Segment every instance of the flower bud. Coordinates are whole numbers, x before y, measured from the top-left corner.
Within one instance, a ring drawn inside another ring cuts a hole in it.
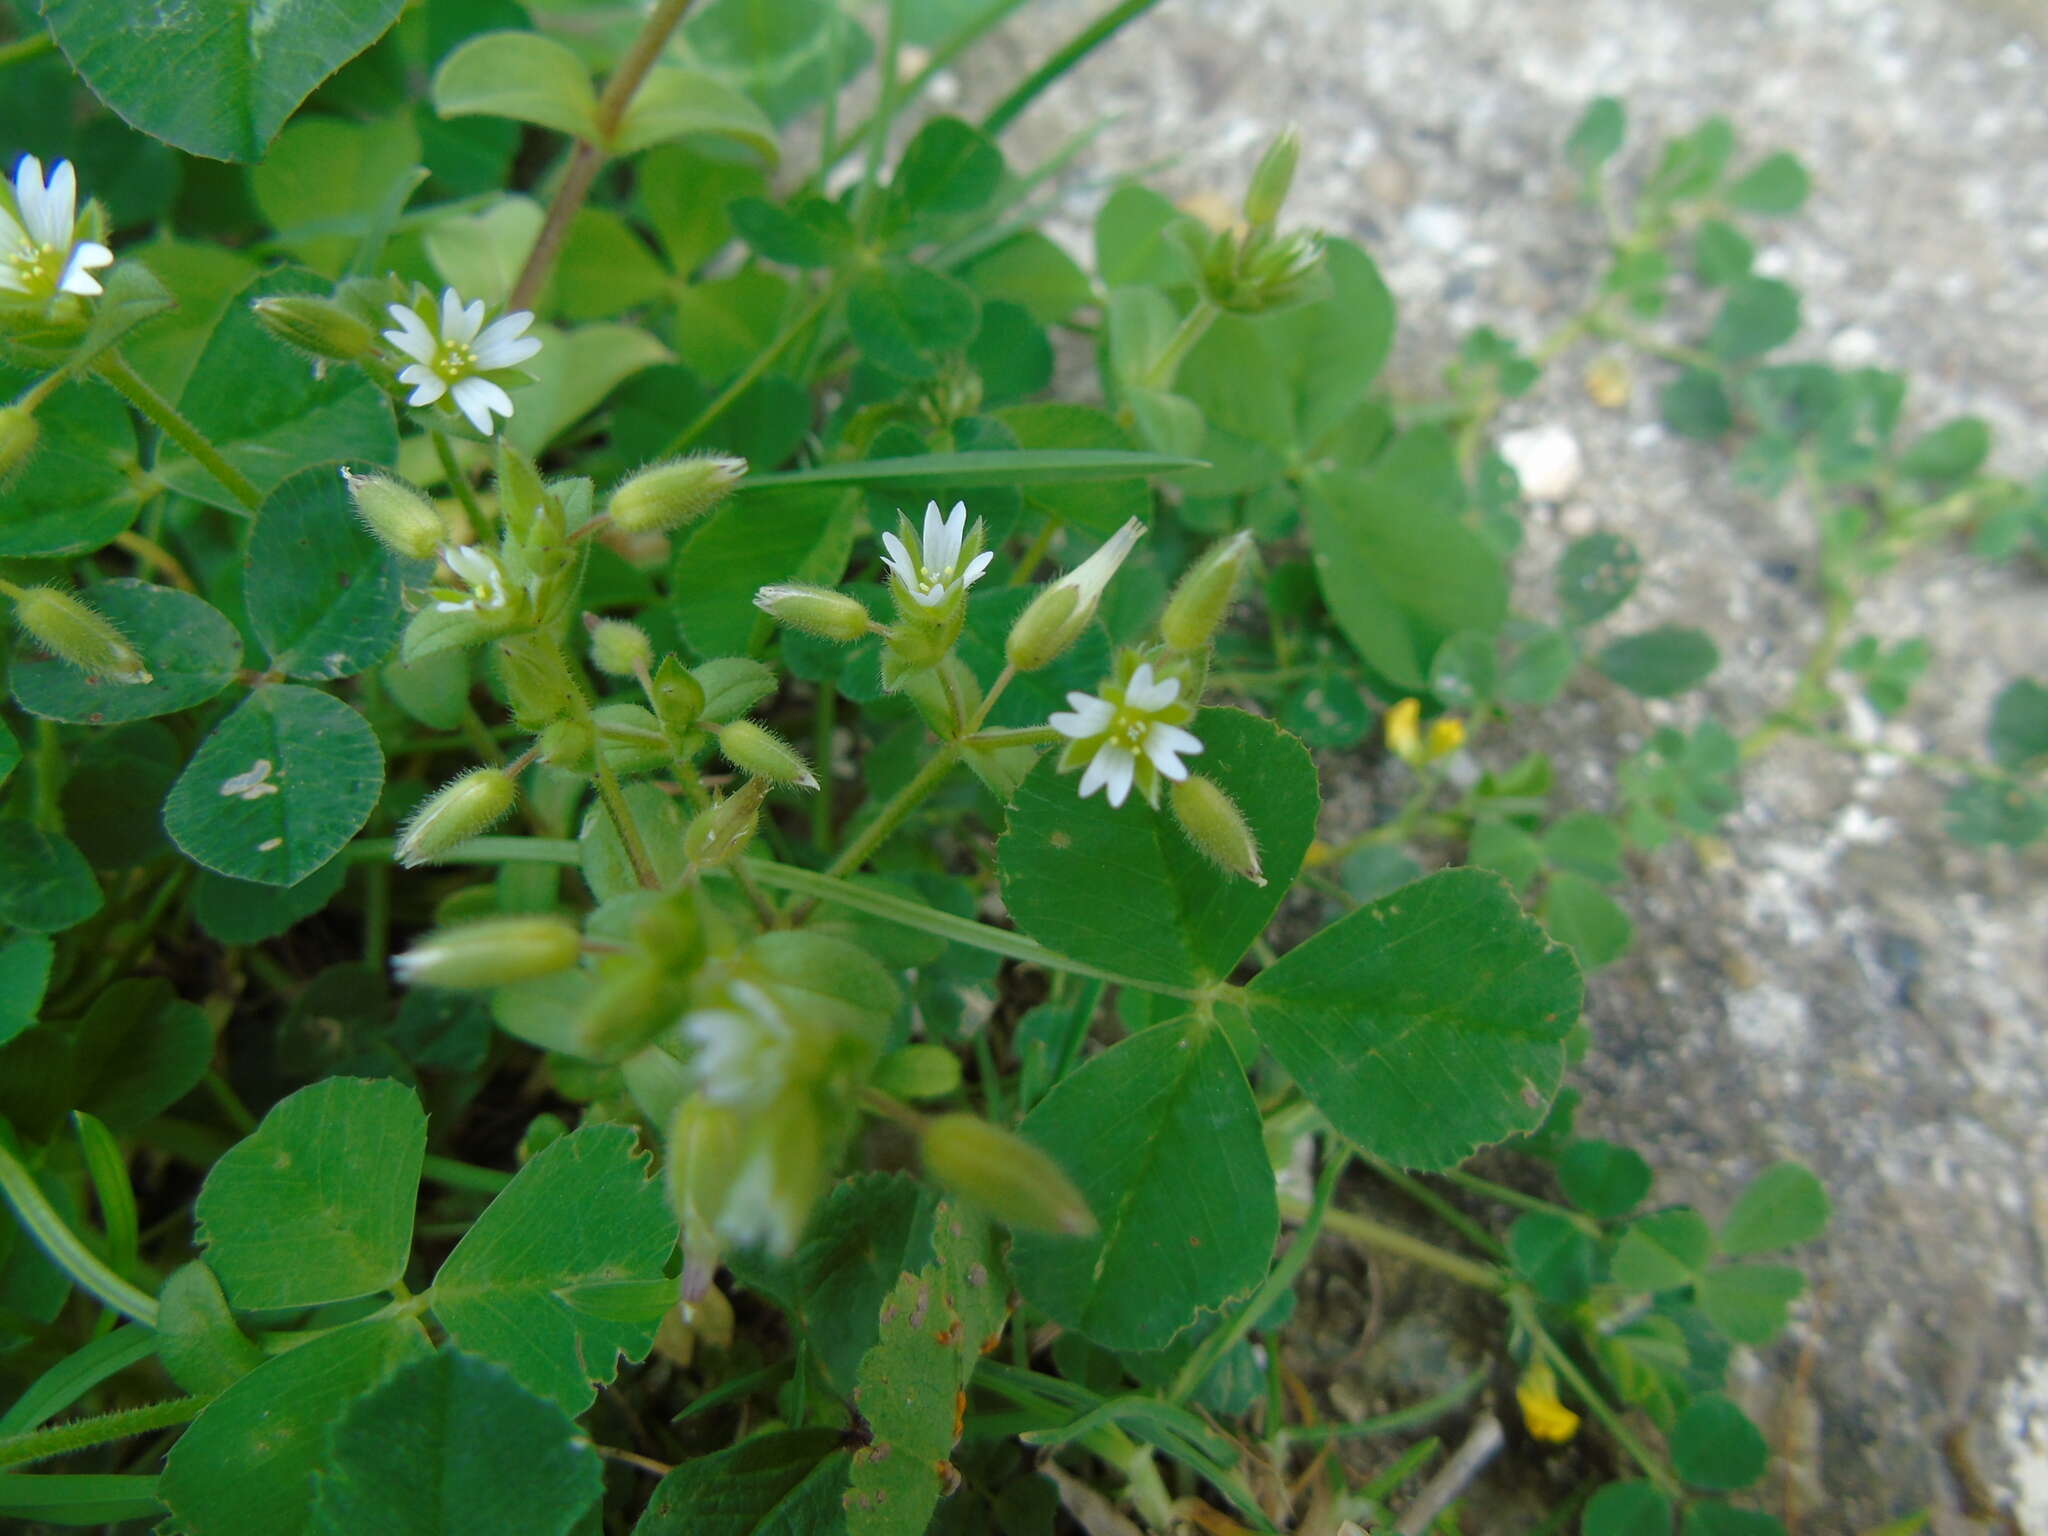
[[[929,1120],[922,1131],[922,1157],[931,1177],[1016,1229],[1079,1236],[1094,1232],[1098,1225],[1081,1193],[1051,1157],[1023,1138],[970,1114],[952,1113]]]
[[[652,679],[650,701],[664,730],[677,739],[688,732],[701,716],[706,700],[703,684],[671,653],[664,660]]]
[[[433,861],[491,827],[511,809],[517,798],[515,781],[501,769],[480,766],[456,778],[422,802],[408,822],[397,844],[395,858],[409,868]]]
[[[578,1056],[601,1062],[619,1062],[648,1044],[664,1029],[676,1023],[686,998],[662,966],[640,955],[620,958],[601,971],[597,986],[571,1021],[571,1041]]]
[[[525,729],[537,731],[574,713],[578,689],[557,644],[550,635],[530,632],[500,639],[495,648],[499,675],[516,720]]]
[[[904,1047],[885,1055],[876,1066],[873,1081],[881,1091],[900,1099],[919,1101],[945,1098],[961,1086],[962,1074],[959,1059],[951,1050],[937,1044],[919,1043]]]
[[[1436,761],[1457,751],[1464,744],[1466,733],[1463,721],[1455,716],[1445,715],[1432,722],[1425,738],[1424,749],[1428,761]]]
[[[1225,617],[1236,585],[1253,549],[1250,532],[1241,532],[1214,545],[1183,576],[1168,603],[1159,625],[1162,638],[1170,649],[1192,652],[1206,647]]]
[[[741,719],[725,725],[718,730],[720,752],[732,763],[743,771],[776,784],[792,784],[804,789],[817,789],[818,782],[804,758],[773,732],[749,720]]]
[[[574,923],[555,915],[522,915],[491,918],[437,931],[391,961],[396,977],[404,984],[459,989],[488,989],[564,971],[579,963],[582,937]]]
[[[686,1299],[708,1287],[724,1246],[715,1226],[723,1210],[742,1151],[743,1130],[739,1113],[695,1094],[682,1102],[670,1124],[666,1166],[670,1202],[680,1223],[685,1262],[682,1290]]]
[[[1573,1438],[1580,1423],[1579,1415],[1564,1405],[1558,1395],[1556,1377],[1548,1362],[1540,1359],[1531,1365],[1516,1388],[1516,1397],[1529,1433],[1534,1439],[1561,1444]]]
[[[1223,789],[1205,776],[1192,775],[1173,784],[1170,793],[1171,809],[1183,833],[1197,850],[1222,868],[1259,886],[1265,886],[1256,839],[1238,806]]]
[[[617,677],[636,676],[651,664],[651,644],[645,632],[626,620],[594,620],[589,621],[592,662],[600,672]]]
[[[859,600],[847,594],[809,584],[787,583],[760,587],[754,598],[755,606],[784,625],[835,643],[848,644],[863,638],[873,625],[869,612]]]
[[[1419,698],[1409,697],[1398,701],[1387,710],[1383,717],[1384,738],[1388,749],[1403,760],[1415,766],[1423,759],[1419,725],[1421,704]]]
[[[347,362],[365,358],[375,349],[377,338],[372,328],[361,319],[330,299],[302,294],[286,294],[257,299],[251,306],[259,321],[278,339],[313,358]]]
[[[340,472],[361,522],[382,545],[404,557],[416,560],[432,559],[449,533],[440,516],[426,497],[399,478],[379,473],[358,475],[343,467]]]
[[[137,651],[126,641],[114,624],[73,594],[53,587],[34,587],[22,591],[15,597],[17,622],[41,647],[89,674],[122,684],[147,684],[154,680]]]
[[[1005,642],[1007,663],[1021,673],[1042,669],[1063,654],[1080,636],[1095,616],[1104,588],[1147,527],[1142,521],[1133,518],[1077,568],[1041,591],[1014,623]]]
[[[40,426],[32,411],[18,404],[0,408],[0,488],[4,488],[27,463],[37,446],[40,434]]]
[[[548,499],[545,483],[532,460],[501,435],[498,440],[495,479],[500,515],[515,540],[526,544],[533,535],[535,521],[545,509]]]
[[[1270,225],[1277,220],[1290,190],[1300,155],[1301,143],[1299,131],[1291,126],[1281,133],[1267,149],[1250,181],[1243,205],[1245,217],[1253,226]]]
[[[725,499],[748,471],[745,459],[714,455],[694,455],[646,467],[622,483],[614,492],[608,510],[612,523],[628,532],[666,531],[703,517]]]
[[[750,842],[758,825],[759,811],[770,786],[767,779],[751,778],[736,793],[700,811],[692,821],[685,834],[685,852],[694,865],[709,868],[721,867],[739,856]]]

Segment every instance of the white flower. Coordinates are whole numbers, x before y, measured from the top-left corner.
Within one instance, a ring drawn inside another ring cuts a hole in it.
[[[13,211],[0,197],[0,289],[48,301],[63,292],[89,298],[102,293],[102,285],[89,273],[112,263],[114,254],[102,243],[77,239],[77,190],[75,173],[69,161],[56,162],[46,184],[39,159],[26,155],[18,162],[13,181]]]
[[[1202,742],[1182,725],[1193,716],[1193,708],[1181,699],[1181,678],[1155,676],[1151,663],[1140,663],[1123,684],[1106,684],[1100,697],[1072,691],[1066,695],[1071,710],[1051,714],[1047,724],[1069,740],[1058,765],[1063,772],[1086,763],[1078,790],[1082,799],[1105,787],[1110,806],[1121,807],[1135,782],[1150,804],[1157,804],[1161,777],[1179,782],[1190,772],[1180,758],[1201,753]]]
[[[466,546],[444,546],[441,551],[443,561],[464,585],[462,589],[434,588],[436,610],[444,612],[468,611],[495,612],[511,607],[513,593],[507,574],[496,556],[481,546]]]
[[[483,326],[486,307],[481,299],[465,305],[452,287],[444,291],[437,312],[430,299],[423,306],[391,303],[387,309],[399,329],[382,332],[384,339],[413,362],[398,372],[400,382],[414,387],[407,404],[417,407],[431,405],[446,395],[479,432],[489,437],[493,431],[493,414],[509,419],[514,405],[503,387],[487,375],[515,368],[541,350],[539,340],[522,335],[534,319],[530,311],[515,311]]]
[[[934,609],[978,581],[993,560],[993,551],[972,552],[982,542],[979,522],[969,536],[964,502],[957,502],[949,515],[942,516],[935,500],[926,509],[921,540],[913,539],[914,549],[895,533],[884,532],[885,563],[905,593],[921,608]],[[903,532],[910,533],[906,520]]]
[[[713,1103],[759,1106],[777,1097],[790,1077],[797,1043],[795,1031],[774,1000],[759,985],[735,979],[726,988],[733,1007],[695,1009],[684,1018],[683,1029],[695,1048],[691,1063],[702,1095]]]

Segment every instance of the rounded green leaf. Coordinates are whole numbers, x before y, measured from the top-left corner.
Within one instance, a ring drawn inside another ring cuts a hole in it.
[[[1222,1029],[1192,1023],[1149,1027],[1086,1063],[1059,1083],[1022,1123],[1019,1131],[1053,1155],[1086,1198],[1101,1227],[1088,1239],[1016,1234],[1010,1264],[1023,1296],[1056,1320],[1109,1348],[1143,1350],[1163,1347],[1198,1314],[1254,1287],[1267,1271],[1278,1229],[1278,1214],[1255,1101]]]
[[[126,1133],[158,1115],[182,1097],[204,1077],[213,1051],[213,1033],[201,1008],[178,998],[165,980],[127,978],[105,988],[83,1019],[46,1021],[10,1043],[0,1058],[0,1113],[22,1137],[41,1142],[57,1132],[70,1108],[82,1108],[117,1133]]]
[[[2019,678],[2008,684],[1997,696],[1986,738],[1993,760],[2010,771],[2021,772],[2039,758],[2048,757],[2048,687],[2030,678]]]
[[[216,1161],[197,1198],[196,1213],[208,1263],[236,1308],[245,1311],[308,1306],[363,1296],[387,1289],[402,1277],[410,1251],[413,1213],[425,1147],[426,1119],[414,1090],[392,1080],[335,1077],[302,1088],[273,1107],[255,1131]]]
[[[204,869],[194,885],[191,897],[192,916],[204,931],[223,945],[249,945],[277,936],[327,905],[340,889],[347,875],[348,859],[336,857],[292,886],[281,887],[235,879]]]
[[[1722,1226],[1719,1244],[1725,1253],[1738,1256],[1792,1246],[1817,1238],[1826,1229],[1831,1207],[1825,1188],[1812,1172],[1799,1163],[1781,1162],[1765,1170],[1747,1187]]]
[[[1250,1018],[1261,1040],[1338,1130],[1372,1154],[1408,1167],[1450,1167],[1484,1144],[1539,1126],[1564,1070],[1564,1039],[1578,1017],[1583,987],[1570,954],[1522,912],[1506,882],[1486,871],[1459,869],[1434,874],[1349,915],[1262,970],[1249,986]]]
[[[76,845],[60,832],[49,832],[23,819],[0,821],[0,920],[34,933],[56,933],[71,928],[99,911],[104,898],[91,869]]]
[[[599,1384],[612,1380],[620,1354],[637,1361],[652,1347],[658,1316],[619,1321],[575,1302],[576,1287],[660,1279],[678,1231],[661,1186],[647,1177],[647,1157],[635,1151],[636,1135],[627,1125],[603,1124],[583,1128],[553,1142],[525,1165],[465,1234],[435,1277],[433,1309],[454,1344],[506,1366],[520,1383],[577,1415],[589,1406]]]
[[[1586,1297],[1592,1288],[1597,1251],[1593,1239],[1568,1217],[1548,1211],[1530,1211],[1517,1218],[1507,1233],[1507,1250],[1516,1271],[1543,1300],[1557,1305],[1573,1305]]]
[[[1593,881],[1567,870],[1553,874],[1546,884],[1542,909],[1543,921],[1553,936],[1572,947],[1584,969],[1598,969],[1625,954],[1633,936],[1633,924],[1626,911]]]
[[[1626,116],[1624,104],[1613,96],[1600,96],[1589,103],[1569,134],[1564,149],[1567,161],[1584,176],[1589,176],[1619,151],[1626,136]]]
[[[198,864],[232,878],[274,885],[296,885],[325,863],[359,830],[375,807],[383,779],[383,759],[373,731],[360,715],[337,698],[300,685],[282,684],[258,688],[203,741],[165,802],[164,824],[181,850]]]
[[[1768,1344],[1784,1330],[1790,1305],[1804,1291],[1804,1275],[1792,1266],[1769,1264],[1736,1264],[1713,1268],[1700,1277],[1695,1295],[1700,1309],[1721,1332],[1737,1342],[1757,1346]]]
[[[23,935],[0,947],[0,1046],[23,1033],[34,1024],[46,990],[54,956],[54,946],[51,940],[39,935]]]
[[[1374,718],[1371,705],[1356,683],[1335,665],[1317,670],[1306,678],[1283,699],[1277,712],[1280,723],[1312,748],[1331,749],[1353,746],[1369,732]]]
[[[906,211],[913,214],[961,214],[979,208],[992,197],[1004,173],[1001,153],[987,135],[958,117],[942,116],[927,120],[904,150],[890,189]]]
[[[1612,1218],[1627,1214],[1648,1194],[1654,1177],[1647,1162],[1631,1148],[1600,1139],[1588,1138],[1572,1142],[1557,1160],[1557,1174],[1564,1193],[1572,1203],[1595,1217]]]
[[[1129,434],[1109,414],[1093,407],[1063,402],[1039,402],[1008,407],[994,414],[1014,436],[1023,451],[1015,457],[1030,457],[1047,451],[1076,453],[1095,452],[1106,458],[1134,448]],[[1013,482],[1021,486],[1030,505],[1078,529],[1107,538],[1133,517],[1149,522],[1153,496],[1142,477],[1146,467],[1134,464],[1127,479],[1093,476],[1095,483]]]
[[[1638,1480],[1609,1484],[1599,1490],[1587,1504],[1581,1516],[1580,1525],[1582,1536],[1669,1536],[1673,1514],[1671,1501],[1650,1482]]]
[[[266,500],[249,542],[244,588],[251,626],[270,653],[272,669],[303,680],[329,680],[353,675],[383,660],[396,645],[407,620],[400,598],[407,575],[426,575],[424,562],[406,562],[376,541],[355,515],[345,483],[333,465],[304,469],[277,487]]]
[[[42,13],[62,51],[97,96],[130,125],[189,153],[217,160],[255,161],[296,107],[325,79],[380,36],[402,11],[404,0],[356,0],[341,6],[326,0],[182,0],[176,5],[137,7],[94,0],[47,0]]]
[[[1732,363],[1755,358],[1790,340],[1799,328],[1801,303],[1798,291],[1781,280],[1750,275],[1739,279],[1728,287],[1726,297],[1707,338],[1707,346],[1716,356]]]
[[[1618,534],[1594,533],[1574,541],[1567,549],[1558,566],[1555,579],[1559,601],[1569,622],[1578,625],[1589,624],[1616,610],[1634,591],[1641,573],[1641,559],[1632,543]]]
[[[159,1295],[156,1353],[175,1383],[186,1392],[211,1396],[225,1391],[266,1359],[261,1349],[243,1333],[234,1318],[218,1279],[202,1260],[182,1265],[167,1278]]]
[[[1205,748],[1190,766],[1222,787],[1245,816],[1257,840],[1267,885],[1260,886],[1220,869],[1190,843],[1165,806],[1155,811],[1138,797],[1112,808],[1103,795],[1080,799],[1077,773],[1059,774],[1054,753],[1043,758],[1016,792],[997,852],[1004,900],[1020,927],[1053,949],[1143,980],[1188,986],[1226,977],[1268,923],[1311,842],[1320,805],[1314,766],[1302,745],[1269,722],[1232,709],[1205,709],[1190,726]]]
[[[567,45],[532,31],[502,31],[471,37],[444,58],[432,82],[432,102],[442,118],[476,115],[503,117],[536,124],[594,144],[599,138],[596,97],[587,68]]]
[[[1759,1511],[1738,1509],[1717,1501],[1700,1501],[1688,1506],[1682,1525],[1682,1536],[1785,1536],[1785,1527],[1775,1516]],[[1911,1516],[1905,1521],[1878,1528],[1879,1532],[1899,1532],[1919,1529],[1924,1516]]]
[[[1704,1219],[1686,1207],[1652,1213],[1632,1223],[1622,1236],[1611,1263],[1614,1282],[1629,1289],[1652,1293],[1690,1284],[1713,1252],[1713,1237]]]
[[[1810,186],[1808,174],[1800,161],[1789,152],[1779,152],[1766,157],[1729,187],[1727,195],[1731,206],[1747,212],[1769,215],[1781,215],[1795,212],[1805,202]]]
[[[869,363],[901,378],[914,381],[936,377],[948,354],[962,351],[973,339],[979,324],[979,301],[974,292],[956,279],[931,269],[898,260],[863,277],[849,292],[846,308],[847,328]]]
[[[1673,1465],[1680,1476],[1691,1485],[1717,1491],[1747,1487],[1762,1476],[1770,1459],[1767,1443],[1755,1424],[1725,1395],[1711,1394],[1695,1399],[1678,1420],[1668,1436]]]
[[[92,586],[87,599],[140,653],[153,681],[142,684],[118,684],[88,675],[63,660],[29,653],[18,657],[11,673],[15,694],[24,709],[44,718],[79,724],[110,724],[174,713],[213,697],[231,682],[242,660],[242,641],[230,622],[202,599],[177,590],[130,579],[119,579]]]
[[[98,382],[68,382],[44,399],[35,412],[40,433],[35,454],[0,497],[0,558],[83,554],[104,546],[133,524],[141,503],[135,477],[137,454],[132,421],[119,396]],[[0,365],[0,395],[12,400],[36,380],[26,371]]]
[[[634,1536],[793,1536],[806,1532],[829,1532],[841,1528],[848,1463],[838,1430],[817,1428],[759,1432],[728,1448],[682,1462],[658,1483],[634,1531]]]
[[[1718,374],[1695,367],[1685,367],[1658,392],[1659,410],[1665,425],[1677,435],[1700,440],[1714,440],[1729,432],[1734,427],[1734,410]]]
[[[771,165],[780,157],[774,124],[744,93],[709,73],[661,64],[649,73],[633,97],[614,134],[610,148],[615,155],[629,155],[667,141],[697,134],[715,135],[743,143]]]
[[[1719,663],[1719,652],[1711,638],[1699,630],[1676,626],[1665,626],[1612,641],[1593,658],[1593,666],[1615,683],[1643,697],[1668,698],[1685,692],[1705,681]]]
[[[157,1491],[189,1536],[306,1536],[311,1530],[315,1472],[326,1462],[329,1430],[354,1399],[367,1392],[401,1363],[430,1356],[433,1349],[416,1319],[364,1320],[315,1337],[257,1366],[208,1404],[169,1452]]]
[[[404,1364],[380,1385],[351,1403],[333,1428],[330,1450],[317,1475],[313,1529],[325,1536],[353,1536],[373,1530],[383,1536],[471,1536],[516,1531],[525,1536],[566,1536],[602,1496],[602,1469],[589,1440],[557,1405],[528,1392],[500,1367],[451,1348]]]

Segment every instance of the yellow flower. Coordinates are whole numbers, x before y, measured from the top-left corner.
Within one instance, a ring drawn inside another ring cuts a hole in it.
[[[1580,1422],[1580,1416],[1565,1406],[1558,1397],[1555,1374],[1547,1363],[1540,1360],[1533,1364],[1517,1386],[1516,1396],[1527,1430],[1534,1439],[1562,1445],[1574,1437]]]
[[[1393,753],[1412,765],[1419,761],[1422,750],[1419,729],[1421,703],[1418,698],[1410,697],[1399,701],[1386,711],[1384,718],[1384,733],[1387,746]]]
[[[1453,716],[1443,716],[1431,724],[1426,739],[1426,755],[1428,761],[1435,761],[1451,754],[1464,744],[1465,728],[1462,720]]]

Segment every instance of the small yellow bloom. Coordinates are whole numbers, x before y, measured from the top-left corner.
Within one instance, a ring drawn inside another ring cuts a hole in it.
[[[1384,735],[1389,750],[1412,765],[1420,761],[1422,750],[1419,729],[1421,703],[1418,698],[1410,697],[1399,701],[1386,711],[1384,718]]]
[[[1533,1364],[1517,1386],[1516,1397],[1529,1433],[1534,1439],[1562,1445],[1572,1439],[1580,1425],[1580,1416],[1565,1406],[1558,1397],[1555,1374],[1547,1363],[1540,1360]]]
[[[1426,755],[1428,761],[1436,761],[1456,751],[1463,745],[1465,738],[1465,728],[1462,720],[1453,716],[1444,716],[1432,723],[1426,738]]]

